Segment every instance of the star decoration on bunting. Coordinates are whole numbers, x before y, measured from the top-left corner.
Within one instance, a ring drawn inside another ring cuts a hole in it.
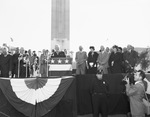
[[[63,61],[59,59],[58,62],[59,63],[61,63]]]
[[[65,62],[66,63],[68,63],[70,61],[66,59]]]
[[[54,63],[54,60],[52,58],[51,63]]]

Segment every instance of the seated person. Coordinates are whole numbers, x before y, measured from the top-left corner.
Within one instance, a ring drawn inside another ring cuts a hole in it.
[[[59,46],[57,45],[55,45],[55,50],[52,56],[50,57],[55,58],[53,57],[57,58],[62,57],[66,57],[65,53],[64,52],[59,50]]]

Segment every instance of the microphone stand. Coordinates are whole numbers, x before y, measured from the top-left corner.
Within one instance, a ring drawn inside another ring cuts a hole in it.
[[[20,59],[18,59],[18,79],[20,76]]]
[[[49,72],[48,67],[49,67],[48,64],[49,60],[49,56],[47,54],[47,77],[49,77],[48,74],[48,70]]]
[[[47,68],[47,72],[46,70],[47,74],[47,78],[48,76],[48,54],[47,57],[47,62],[46,60],[47,63],[47,67],[46,65]]]
[[[38,52],[38,59],[39,57],[38,64],[38,71],[39,69],[38,73],[39,78],[40,76],[40,70],[41,58],[41,54],[42,53]]]
[[[20,76],[20,62],[22,58],[23,55],[20,55],[18,59],[18,79]]]
[[[26,79],[28,76],[28,66],[29,62],[28,58],[26,58]]]
[[[26,79],[27,77],[27,60],[26,62]]]
[[[35,74],[35,59],[34,62],[32,66],[33,71],[32,72],[32,77],[36,77]]]

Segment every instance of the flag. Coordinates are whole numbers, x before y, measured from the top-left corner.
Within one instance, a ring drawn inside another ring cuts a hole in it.
[[[4,78],[0,78],[0,87],[3,93],[10,103],[15,109],[19,111],[25,115],[29,117],[40,117],[46,114],[54,108],[62,98],[65,94],[67,90],[71,84],[73,80],[73,77],[71,76],[67,77],[63,77],[47,79],[45,78],[37,78],[19,79],[14,79]]]
[[[72,58],[51,58],[49,64],[49,75],[52,76],[71,76],[72,74]]]

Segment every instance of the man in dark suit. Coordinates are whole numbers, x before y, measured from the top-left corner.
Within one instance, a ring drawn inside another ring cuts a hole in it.
[[[130,45],[128,45],[127,48],[127,50],[126,54],[125,52],[123,56],[126,63],[126,68],[127,66],[126,71],[127,72],[128,72],[130,68],[131,69],[135,69],[134,68],[137,62],[138,58],[138,53],[133,49],[135,48]]]
[[[12,69],[12,65],[11,67],[12,63],[12,56],[8,54],[8,48],[4,47],[3,49],[2,47],[2,53],[0,59],[0,63],[1,73],[1,77],[9,77],[11,75]]]
[[[95,50],[94,46],[90,46],[90,53],[89,51],[87,60],[88,68],[88,74],[96,74],[97,72],[97,60],[98,54],[99,53],[95,52]]]
[[[18,59],[20,55],[19,52],[19,48],[16,48],[15,52],[12,57],[12,77],[14,77],[14,75],[17,79],[18,75],[18,64],[19,60]]]
[[[122,47],[118,47],[118,51],[119,55],[122,60],[120,61],[122,61],[121,64],[122,68],[121,66],[122,71],[121,69],[122,73],[125,73],[125,63],[124,65],[125,62],[123,56],[123,54]]]
[[[30,77],[29,66],[30,61],[29,60],[29,56],[27,52],[28,51],[24,51],[24,54],[20,56],[22,57],[19,57],[20,65],[20,70],[19,77],[21,78],[23,78],[28,77],[26,78]]]
[[[1,60],[2,48],[0,46],[0,77],[1,75]]]
[[[93,117],[99,117],[99,114],[101,114],[101,117],[108,117],[108,98],[109,86],[107,82],[103,80],[102,76],[103,77],[101,74],[97,74],[97,76],[96,74],[97,78],[93,80],[91,91],[92,97],[93,113]]]

